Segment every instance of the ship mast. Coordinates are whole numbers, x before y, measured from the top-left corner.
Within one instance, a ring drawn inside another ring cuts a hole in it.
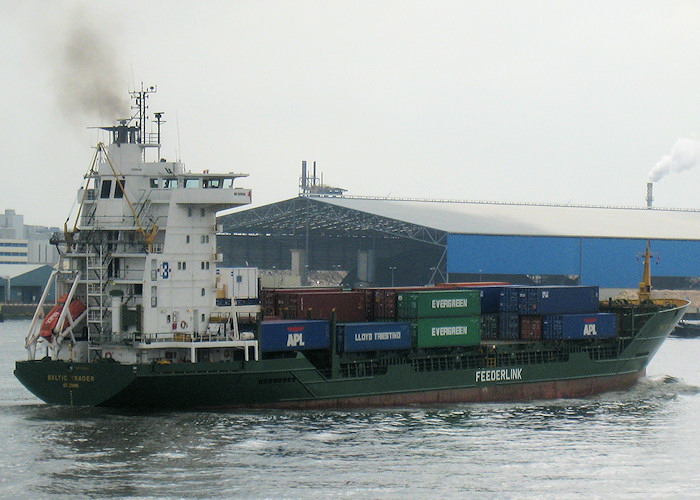
[[[144,87],[143,83],[141,83],[141,89],[132,91],[129,92],[136,105],[132,106],[132,107],[136,112],[132,119],[136,118],[136,122],[135,127],[138,131],[138,135],[136,138],[136,142],[145,146],[150,142],[148,139],[148,135],[146,130],[147,114],[148,107],[147,102],[148,95],[157,92],[157,87],[155,86]],[[159,123],[158,138],[157,137],[158,143],[159,153],[160,155],[160,125]],[[145,147],[142,147],[142,161],[145,161]]]
[[[640,303],[651,300],[651,292],[652,288],[651,283],[650,259],[651,261],[650,245],[650,241],[647,241],[647,245],[646,250],[644,254],[644,267],[643,278],[639,285],[639,299]]]

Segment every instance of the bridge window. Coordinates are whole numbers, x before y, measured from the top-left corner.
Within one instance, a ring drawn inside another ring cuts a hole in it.
[[[101,198],[105,199],[110,197],[111,187],[112,180],[102,180],[101,189]]]
[[[163,188],[168,189],[176,189],[178,186],[178,179],[174,178],[167,178],[163,180]]]
[[[157,178],[151,178],[150,181],[150,188],[155,189],[159,187],[159,179]]]
[[[189,189],[190,188],[199,188],[200,184],[200,179],[198,178],[186,178],[184,182],[185,182],[184,187]]]
[[[126,180],[124,179],[120,179],[120,181],[115,183],[115,189],[114,198],[123,198],[124,194],[123,191],[123,187],[125,187],[125,184]]]

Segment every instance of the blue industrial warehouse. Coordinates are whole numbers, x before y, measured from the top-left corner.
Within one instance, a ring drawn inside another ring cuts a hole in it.
[[[654,259],[653,273],[656,287],[700,288],[700,211],[651,208],[609,207],[362,198],[358,197],[303,195],[292,199],[232,213],[220,218],[225,234],[219,241],[226,265],[248,265],[263,268],[316,270],[341,268],[350,271],[347,284],[416,285],[446,281],[505,280],[515,283],[593,284],[608,288],[635,288],[642,274],[641,256],[650,240]]]
[[[17,303],[24,304],[37,303],[43,292],[46,284],[53,270],[51,266],[40,264],[0,264],[0,302],[5,303]],[[54,296],[53,286],[48,295],[49,300],[53,300]]]

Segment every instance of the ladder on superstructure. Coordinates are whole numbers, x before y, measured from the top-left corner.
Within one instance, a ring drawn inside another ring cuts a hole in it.
[[[97,244],[94,252],[87,252],[86,257],[87,312],[88,331],[91,339],[95,338],[96,335],[101,338],[109,331],[105,324],[109,309],[109,303],[107,295],[107,289],[109,281],[109,266],[112,260],[111,253],[107,252],[104,243]]]

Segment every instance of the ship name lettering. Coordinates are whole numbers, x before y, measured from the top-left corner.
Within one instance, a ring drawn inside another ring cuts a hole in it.
[[[466,326],[453,326],[451,327],[435,327],[431,329],[431,336],[436,337],[458,335],[467,335],[468,331]]]
[[[86,375],[75,375],[70,378],[74,382],[94,382],[94,376]]]
[[[63,382],[67,382],[68,380],[68,376],[66,375],[48,374],[47,376],[47,380],[50,381]]]
[[[477,382],[509,381],[512,380],[522,380],[522,368],[516,368],[512,369],[505,369],[483,370],[476,371],[475,380]]]
[[[432,309],[452,308],[459,307],[463,308],[467,306],[467,299],[463,298],[457,299],[432,299],[431,304]]]

